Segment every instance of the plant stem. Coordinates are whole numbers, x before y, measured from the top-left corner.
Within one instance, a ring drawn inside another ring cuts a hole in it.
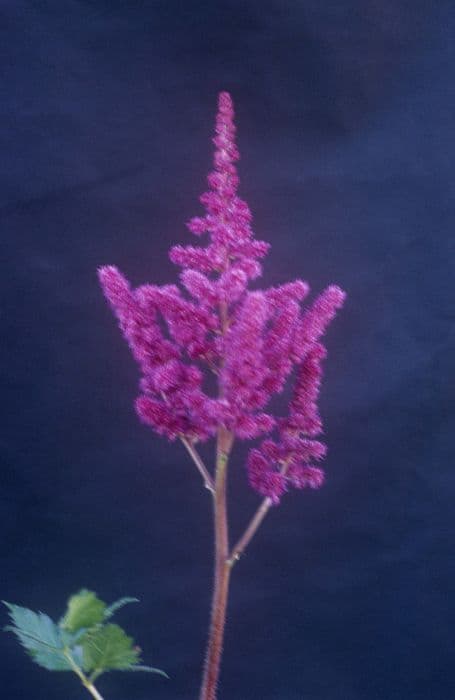
[[[103,700],[103,698],[94,685],[84,673],[74,660],[70,652],[67,649],[64,653],[64,655],[70,664],[73,670],[81,681],[83,686],[88,690],[95,700]]]
[[[87,684],[84,684],[87,689],[95,699],[96,700],[103,700],[102,696],[100,694],[96,688],[92,683],[88,682]]]
[[[270,498],[265,498],[252,518],[244,533],[233,548],[229,557],[228,562],[231,568],[243,553],[267,514],[272,502]]]
[[[214,532],[215,538],[214,587],[212,601],[211,618],[202,685],[200,693],[200,700],[216,700],[216,695],[223,644],[231,566],[228,561],[229,549],[226,498],[226,476],[229,453],[232,446],[233,436],[222,426],[218,433],[214,502]]]
[[[233,548],[228,561],[231,567],[235,564],[243,553],[263,521],[269,510],[272,505],[272,500],[266,496],[256,511],[246,529]],[[282,465],[280,472],[282,475],[286,475],[289,467],[289,461],[285,461]]]
[[[204,482],[204,486],[213,494],[215,489],[213,481],[208,471],[199,454],[192,443],[188,439],[181,435],[181,441],[187,450],[194,462],[203,478]]]

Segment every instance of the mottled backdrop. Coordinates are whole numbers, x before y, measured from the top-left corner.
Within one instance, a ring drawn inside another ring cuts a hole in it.
[[[99,681],[105,700],[196,700],[211,591],[210,500],[181,446],[164,442],[137,421],[132,407],[138,373],[97,285],[96,266],[115,263],[136,283],[173,281],[178,271],[166,258],[170,244],[191,242],[183,222],[202,211],[198,201],[210,165],[217,92],[228,89],[236,102],[242,195],[252,207],[256,234],[273,245],[265,264],[264,284],[277,284],[298,276],[307,279],[316,293],[333,281],[348,291],[349,299],[327,336],[329,356],[321,404],[329,447],[327,486],[319,492],[291,492],[270,515],[234,574],[220,700],[450,700],[455,697],[453,580],[454,574],[454,295],[453,204],[454,116],[453,3],[448,0],[224,0],[220,1],[4,0],[0,4],[1,224],[1,574],[0,597],[58,615],[69,592],[88,585],[109,601],[129,593],[143,602],[122,611],[118,619],[138,638],[146,661],[166,669],[172,678],[114,674]],[[27,660],[11,636],[1,635],[1,696],[13,700],[79,700],[85,694],[71,675],[46,673]],[[236,449],[230,484],[233,535],[239,534],[258,500],[246,484],[243,448]]]

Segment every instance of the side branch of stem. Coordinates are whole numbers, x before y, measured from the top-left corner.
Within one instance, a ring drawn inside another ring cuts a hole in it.
[[[204,463],[196,449],[192,443],[186,438],[182,435],[181,441],[187,450],[200,473],[204,481],[204,485],[213,495],[215,490],[215,489],[213,480],[208,471]]]
[[[272,501],[269,497],[265,497],[253,516],[243,534],[232,549],[228,561],[229,565],[232,567],[239,559],[254,536],[256,532],[262,523],[272,505]],[[289,462],[284,462],[280,471],[281,475],[285,475],[289,467]]]
[[[251,519],[249,524],[243,534],[232,549],[228,559],[228,563],[231,567],[238,561],[263,521],[268,512],[268,511],[272,504],[271,498],[265,498]]]

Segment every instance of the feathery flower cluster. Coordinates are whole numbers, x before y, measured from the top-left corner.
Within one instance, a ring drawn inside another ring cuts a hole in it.
[[[110,266],[100,268],[99,275],[102,288],[118,319],[122,331],[141,370],[140,395],[136,401],[136,410],[141,420],[169,439],[183,438],[193,443],[211,438],[222,425],[240,439],[264,438],[258,446],[250,450],[247,465],[250,485],[276,504],[289,486],[317,488],[323,483],[323,471],[313,464],[325,455],[326,447],[314,438],[323,431],[317,405],[325,348],[319,341],[346,295],[339,287],[330,286],[303,312],[300,305],[310,291],[307,283],[299,280],[266,290],[248,292],[248,282],[262,275],[261,259],[268,253],[269,244],[253,239],[249,206],[236,195],[239,182],[235,162],[240,158],[235,142],[234,112],[230,94],[221,92],[216,122],[214,168],[208,177],[209,189],[200,199],[207,213],[189,220],[187,227],[196,236],[208,235],[207,246],[173,246],[169,258],[181,268],[180,281],[186,293],[176,285],[144,285],[133,290],[117,268]],[[279,419],[266,411],[271,397],[283,389],[295,368],[295,385],[287,416]],[[219,391],[218,396],[210,396],[203,390],[205,372],[212,371],[217,375]],[[277,440],[269,437],[276,430]]]

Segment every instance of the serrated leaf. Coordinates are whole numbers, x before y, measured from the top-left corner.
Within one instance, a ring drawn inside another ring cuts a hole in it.
[[[62,628],[71,632],[76,632],[84,628],[91,628],[103,621],[106,608],[106,604],[98,598],[94,592],[84,589],[70,598],[67,605],[67,610],[64,616],[60,622]]]
[[[126,635],[123,629],[115,624],[109,624],[89,633],[82,640],[81,645],[83,649],[84,669],[88,671],[95,671],[102,672],[115,669],[124,670],[135,664],[139,661],[139,650],[133,646],[134,642],[132,638]]]
[[[35,662],[42,667],[48,670],[55,671],[71,671],[73,670],[67,659],[66,659],[61,650],[44,649],[44,648],[32,653],[32,657]]]
[[[46,615],[42,613],[36,613],[29,609],[5,602],[9,610],[10,617],[13,624],[7,627],[6,631],[12,631],[35,662],[48,670],[65,671],[72,670],[63,653],[63,644],[58,626]]]
[[[121,670],[128,671],[136,671],[156,673],[163,676],[167,678],[169,678],[169,677],[163,670],[152,667],[147,666],[138,664],[136,664]]]
[[[139,602],[138,598],[130,597],[123,597],[116,601],[106,608],[104,615],[104,620],[108,620],[110,618],[121,608],[126,605],[130,603]]]

